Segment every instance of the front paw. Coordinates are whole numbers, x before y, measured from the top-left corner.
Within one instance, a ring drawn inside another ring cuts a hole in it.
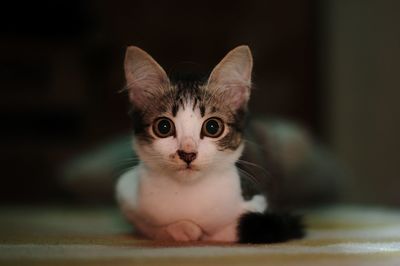
[[[169,225],[167,226],[166,230],[170,237],[175,241],[183,241],[181,242],[195,241],[199,240],[202,236],[203,233],[201,228],[196,224],[193,222],[187,220],[183,220]]]

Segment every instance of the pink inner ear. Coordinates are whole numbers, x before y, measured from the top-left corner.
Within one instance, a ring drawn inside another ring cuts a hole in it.
[[[134,105],[136,107],[140,108],[147,104],[149,101],[154,100],[154,96],[161,94],[165,89],[169,81],[162,75],[163,73],[160,74],[154,71],[152,72],[137,72],[136,79],[132,78],[127,78],[128,84],[127,84],[129,92],[129,96],[130,100]]]
[[[134,106],[135,107],[139,108],[142,107],[146,100],[146,98],[143,91],[135,85],[131,85],[128,89],[129,89],[129,98],[131,102]]]
[[[225,88],[225,90],[223,93],[223,97],[224,99],[229,105],[232,109],[236,110],[242,107],[246,106],[249,99],[249,94],[250,96],[249,90],[250,90],[247,86],[243,85],[231,85],[233,86],[229,86],[229,88]]]

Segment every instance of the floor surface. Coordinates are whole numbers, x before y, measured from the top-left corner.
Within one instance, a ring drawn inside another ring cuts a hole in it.
[[[355,206],[337,206],[309,212],[306,216],[308,231],[306,238],[281,244],[265,245],[215,245],[204,243],[162,243],[136,238],[132,233],[131,227],[125,223],[116,209],[111,207],[35,206],[36,207],[0,207],[0,265],[72,265],[152,265],[273,265],[400,265],[400,210]]]

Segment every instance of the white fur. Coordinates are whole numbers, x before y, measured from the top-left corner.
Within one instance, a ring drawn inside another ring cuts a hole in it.
[[[241,196],[240,179],[235,163],[242,153],[243,145],[235,151],[219,151],[215,143],[218,139],[206,138],[200,139],[201,124],[209,117],[202,117],[197,109],[192,110],[191,103],[187,103],[186,107],[178,112],[177,117],[170,117],[176,125],[176,138],[172,137],[156,139],[152,145],[135,145],[142,161],[138,166],[124,174],[117,183],[117,198],[124,214],[137,228],[140,232],[148,237],[156,239],[171,239],[180,241],[199,240],[221,241],[232,242],[237,240],[236,227],[239,216],[248,211],[263,212],[266,207],[265,197],[261,196],[254,197],[251,201],[245,202]],[[175,153],[179,148],[188,151],[198,152],[198,156],[192,163],[195,170],[185,169],[186,165]],[[224,132],[221,138],[228,132]]]
[[[202,232],[201,240],[225,241],[230,242],[236,241],[236,223],[240,215],[248,211],[264,211],[266,207],[264,196],[256,196],[251,201],[245,202],[241,196],[240,182],[238,174],[234,167],[199,178],[194,182],[185,183],[163,174],[149,171],[142,163],[134,169],[124,174],[119,180],[117,186],[117,196],[123,212],[130,221],[137,226],[140,231],[151,238],[157,238],[159,229],[163,230],[169,225],[185,220],[190,221],[199,226]],[[220,234],[230,228],[226,234]]]

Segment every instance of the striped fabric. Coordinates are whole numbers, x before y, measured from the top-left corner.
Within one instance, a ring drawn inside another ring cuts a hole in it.
[[[131,229],[121,218],[117,210],[108,207],[94,208],[53,207],[36,207],[0,208],[0,265],[72,265],[156,265],[304,265],[400,265],[400,210],[354,206],[337,206],[308,212],[305,219],[309,229],[307,238],[282,244],[266,245],[219,245],[203,243],[160,243],[136,238],[130,233]]]

